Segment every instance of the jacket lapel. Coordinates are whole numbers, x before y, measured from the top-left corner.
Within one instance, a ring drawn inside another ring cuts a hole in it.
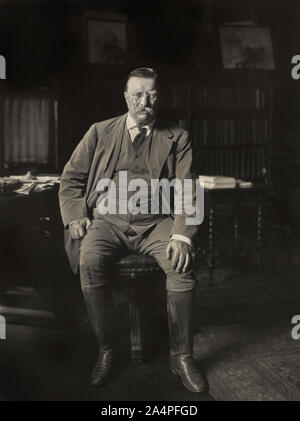
[[[101,166],[99,159],[99,152],[95,154],[94,161],[94,171],[90,173],[91,184],[91,188],[88,192],[88,196],[87,203],[90,208],[93,207],[96,200],[100,192],[97,191],[97,185],[98,181],[104,178],[108,178],[111,179],[115,169],[117,161],[120,151],[125,124],[127,114],[125,114],[104,129],[102,133],[103,143],[105,145],[103,157],[102,155],[101,160]]]
[[[103,159],[105,163],[105,167],[102,175],[106,178],[111,178],[115,170],[116,165],[119,155],[121,147],[124,131],[127,114],[125,114],[117,121],[115,125],[109,126],[104,130],[103,134],[105,145],[105,153]]]
[[[150,155],[150,159],[151,177],[155,179],[159,179],[163,166],[171,150],[174,141],[176,140],[173,134],[168,128],[158,125],[154,128]]]

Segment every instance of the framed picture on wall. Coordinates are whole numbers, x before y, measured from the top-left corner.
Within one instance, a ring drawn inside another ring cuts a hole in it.
[[[86,52],[87,62],[93,64],[99,63],[106,64],[121,64],[126,62],[126,50],[127,46],[126,31],[126,23],[127,19],[125,15],[114,13],[107,13],[95,11],[87,11],[84,15],[85,32],[86,40]]]
[[[224,68],[227,69],[246,68],[271,70],[275,69],[275,65],[272,44],[270,28],[264,27],[248,26],[225,26],[220,28],[220,36],[223,64]]]

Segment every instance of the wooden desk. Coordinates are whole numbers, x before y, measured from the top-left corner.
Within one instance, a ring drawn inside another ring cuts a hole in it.
[[[69,267],[64,249],[63,228],[59,210],[58,197],[58,186],[51,189],[26,196],[12,194],[8,196],[0,197],[0,313],[13,323],[53,326],[72,324],[82,310],[80,284],[73,281],[74,277]]]
[[[34,193],[30,195],[19,195],[12,193],[6,196],[0,196],[0,229],[5,229],[16,224],[29,224],[38,218],[52,215],[53,216],[57,213],[56,209],[57,201],[56,197],[58,188],[54,187],[51,189]]]
[[[268,189],[267,185],[258,185],[251,188],[244,189],[240,188],[230,189],[205,189],[204,203],[205,209],[205,216],[204,223],[207,227],[207,237],[204,242],[202,238],[202,244],[198,250],[198,254],[202,252],[205,256],[209,270],[210,282],[213,283],[214,270],[216,266],[216,252],[215,248],[216,222],[219,215],[226,215],[225,208],[229,209],[228,213],[233,217],[231,221],[228,217],[225,224],[231,224],[232,240],[233,244],[227,244],[228,248],[238,250],[238,241],[240,237],[240,232],[241,222],[240,213],[242,207],[246,207],[249,212],[256,215],[256,225],[255,229],[256,245],[256,252],[255,259],[258,273],[261,269],[262,257],[263,215],[263,209],[267,199]],[[239,255],[236,252],[236,257]],[[201,227],[199,231],[201,234]]]

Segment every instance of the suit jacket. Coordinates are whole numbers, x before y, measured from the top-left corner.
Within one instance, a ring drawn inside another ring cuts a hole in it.
[[[124,131],[126,127],[126,120],[127,114],[94,124],[89,129],[74,151],[62,174],[59,195],[59,199],[62,218],[65,229],[65,247],[73,272],[78,272],[80,240],[72,240],[68,228],[69,223],[83,217],[89,217],[98,197],[102,192],[96,191],[97,182],[103,178],[112,178],[118,158]],[[192,150],[187,131],[183,129],[157,121],[153,131],[152,144],[149,162],[151,178],[156,179],[166,178],[170,180],[174,178],[182,179],[192,179]],[[173,215],[174,220],[172,234],[180,234],[192,239],[197,231],[197,226],[184,224],[186,215]]]

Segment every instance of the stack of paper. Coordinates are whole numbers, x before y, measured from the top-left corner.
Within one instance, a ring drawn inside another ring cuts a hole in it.
[[[236,179],[233,177],[229,177],[217,175],[216,176],[200,175],[199,178],[200,182],[206,189],[210,189],[235,188],[236,186]]]

